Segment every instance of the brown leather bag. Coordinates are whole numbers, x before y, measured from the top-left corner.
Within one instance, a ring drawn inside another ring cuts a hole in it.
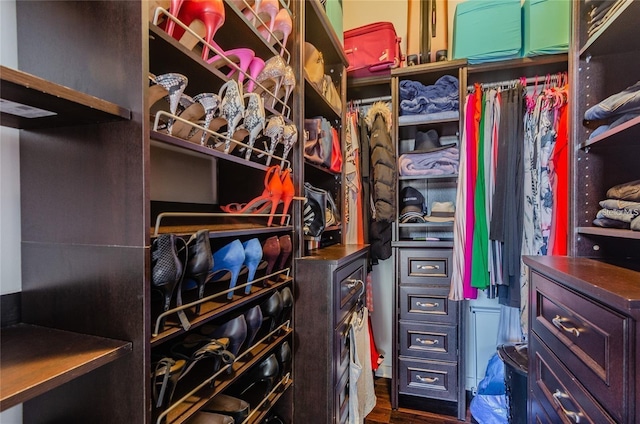
[[[329,122],[324,117],[317,117],[309,119],[305,119],[305,130],[307,137],[304,147],[304,155],[305,159],[312,163],[329,168],[331,167],[332,151],[332,128]]]

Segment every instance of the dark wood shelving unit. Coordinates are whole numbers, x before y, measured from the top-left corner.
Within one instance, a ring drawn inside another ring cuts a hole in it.
[[[305,94],[307,98],[306,110],[307,116],[322,116],[331,121],[341,119],[341,112],[337,110],[334,106],[330,104],[324,96],[315,85],[310,82],[305,76],[304,82],[305,86]]]
[[[424,248],[453,248],[453,240],[442,240],[438,241],[430,240],[398,240],[392,242],[392,247],[407,248],[413,248],[417,247]]]
[[[624,239],[629,239],[640,240],[640,232],[636,231],[621,229],[612,228],[594,227],[578,227],[576,231],[580,234],[584,234],[601,236]]]
[[[468,75],[468,83],[472,84],[476,82],[494,82],[516,78],[521,76],[528,77],[540,76],[541,85],[543,84],[545,75],[565,71],[567,70],[568,53],[560,53],[558,54],[537,56],[513,59],[502,61],[479,64],[470,64],[467,69]]]
[[[348,59],[344,53],[343,48],[319,0],[305,0],[305,12],[304,21],[305,31],[312,28],[313,32],[313,39],[311,41],[308,33],[306,38],[323,54],[325,65],[348,64]]]
[[[610,148],[613,147],[628,147],[632,144],[637,144],[640,139],[640,116],[638,116],[624,123],[610,129],[598,135],[579,144],[579,148],[583,149],[587,148],[596,147]]]
[[[2,360],[0,364],[0,412],[22,403],[113,361],[132,351],[132,343],[27,324],[19,324],[0,329],[1,348],[0,353]]]
[[[626,1],[626,3],[621,5],[603,25],[590,37],[587,40],[579,51],[580,56],[585,54],[603,56],[627,51],[640,49],[640,40],[636,37],[629,37],[628,30],[638,25],[637,17],[640,15],[640,2],[634,1]]]
[[[102,123],[130,119],[131,113],[128,109],[107,101],[49,81],[22,71],[0,66],[0,88],[2,103],[0,118],[3,126],[21,129],[32,129],[60,127]],[[8,112],[9,105],[3,101],[17,102],[22,117]]]

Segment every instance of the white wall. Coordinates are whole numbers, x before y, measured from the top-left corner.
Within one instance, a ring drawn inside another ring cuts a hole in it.
[[[0,127],[0,295],[21,291],[21,268],[20,191],[19,160],[19,144],[18,131],[10,128]],[[13,68],[17,68],[17,40],[15,0],[0,0],[0,64]],[[0,420],[1,424],[15,424],[22,423],[22,405],[18,405],[0,413]]]

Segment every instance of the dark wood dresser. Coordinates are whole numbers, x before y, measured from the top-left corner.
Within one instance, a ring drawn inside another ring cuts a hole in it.
[[[530,268],[530,324],[528,389],[529,393],[529,422],[610,423],[636,423],[640,417],[638,410],[638,390],[640,379],[636,369],[640,350],[640,329],[637,322],[640,317],[640,273],[632,269],[599,260],[575,257],[525,257],[524,261]]]
[[[348,404],[349,382],[349,350],[348,335],[350,318],[357,305],[358,299],[363,292],[367,269],[367,259],[368,247],[360,245],[335,245],[312,252],[307,256],[296,259],[296,269],[294,322],[297,327],[294,345],[294,372],[298,373],[294,385],[294,423],[347,423],[349,416]]]

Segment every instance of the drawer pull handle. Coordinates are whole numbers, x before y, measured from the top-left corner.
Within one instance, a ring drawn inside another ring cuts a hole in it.
[[[552,320],[553,325],[562,330],[566,332],[571,333],[577,337],[579,337],[580,333],[580,330],[574,327],[567,327],[567,326],[563,324],[569,320],[567,318],[563,318],[558,315],[556,315]]]
[[[437,377],[423,377],[419,375],[416,375],[417,380],[418,380],[423,383],[428,383],[430,384],[435,383],[440,379]]]
[[[552,395],[556,404],[557,404],[566,416],[573,420],[576,424],[580,422],[580,418],[584,415],[580,412],[576,412],[568,410],[563,406],[560,399],[565,399],[569,398],[569,395],[563,392],[558,389]]]
[[[416,342],[423,345],[436,345],[439,343],[437,339],[436,340],[428,339],[424,339],[418,338],[417,337]]]
[[[358,285],[361,285],[364,289],[364,283],[362,280],[356,279],[349,279],[351,280],[347,280],[346,283],[348,289],[351,290],[355,289]]]
[[[439,303],[437,302],[430,302],[432,303],[426,302],[421,302],[417,301],[416,304],[417,307],[431,308],[435,308],[439,306]]]
[[[418,265],[417,268],[421,270],[435,270],[440,269],[439,265]]]

